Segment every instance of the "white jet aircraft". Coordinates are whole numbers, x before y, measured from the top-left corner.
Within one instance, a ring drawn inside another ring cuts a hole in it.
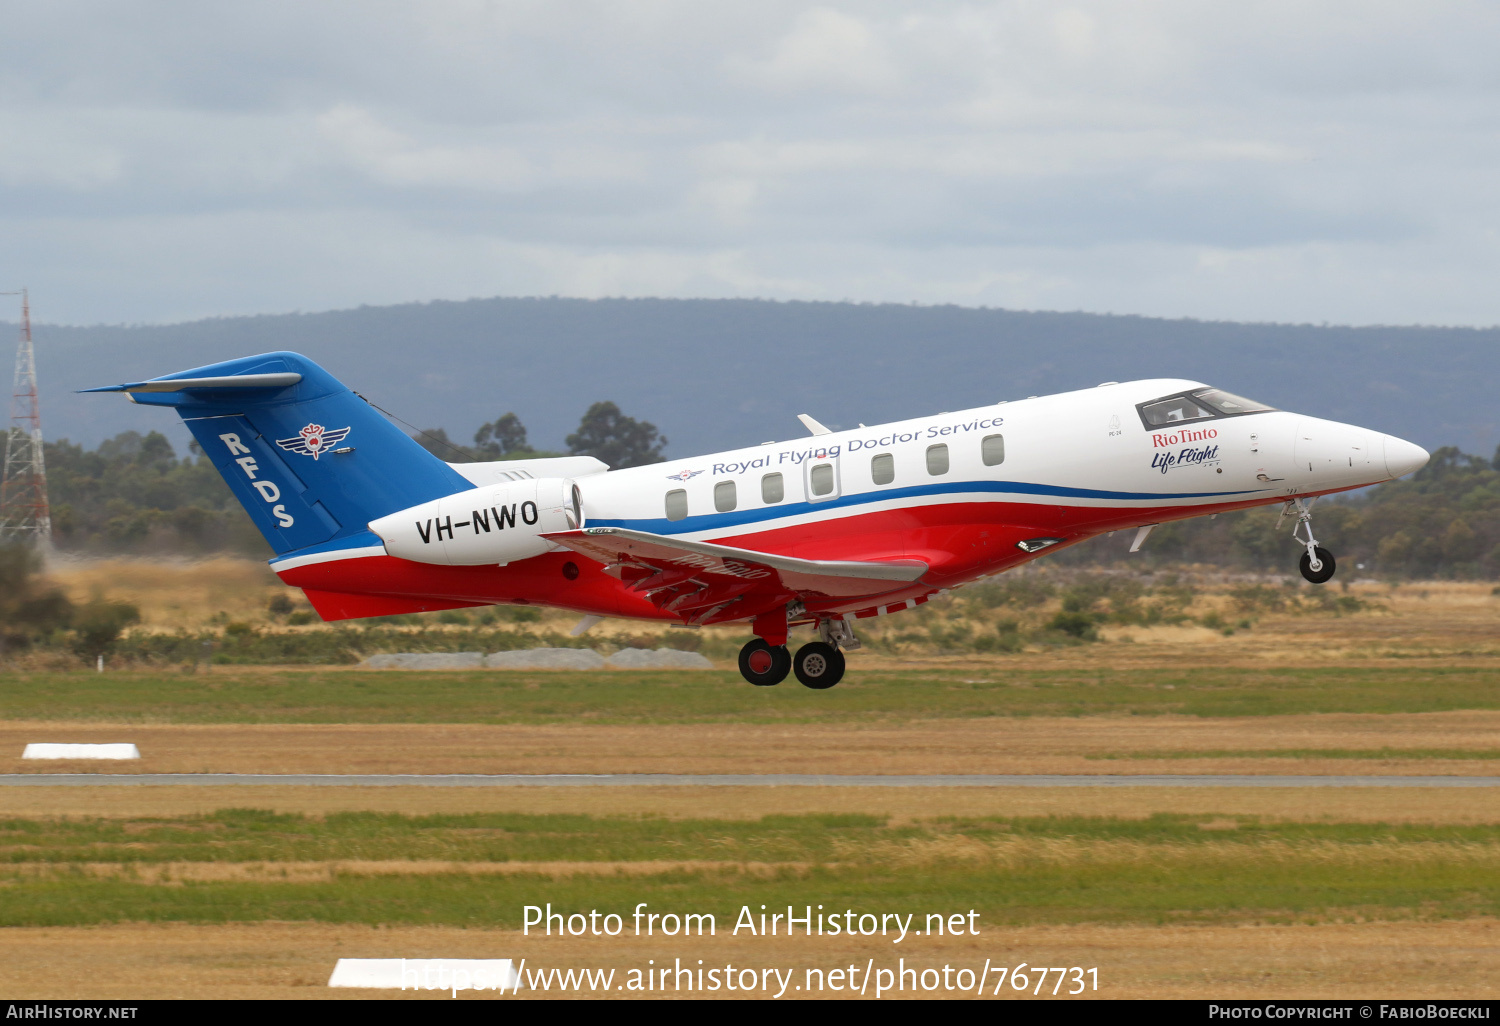
[[[431,455],[313,361],[294,353],[270,353],[93,391],[124,391],[134,402],[175,407],[276,552],[270,566],[327,620],[508,603],[553,606],[586,614],[581,629],[602,617],[639,618],[689,626],[743,622],[756,637],[740,651],[739,670],[752,685],[775,685],[792,672],[810,689],[830,688],[841,679],[858,620],[914,608],[936,594],[1109,531],[1136,530],[1132,552],[1159,523],[1277,503],[1294,521],[1303,577],[1320,585],[1334,576],[1335,558],[1314,538],[1310,506],[1315,497],[1399,478],[1424,466],[1429,454],[1414,444],[1379,432],[1274,409],[1199,382],[1171,379],[1134,381],[835,433],[803,414],[809,437],[613,472],[591,456],[449,465]],[[813,627],[819,638],[789,652],[789,629]]]

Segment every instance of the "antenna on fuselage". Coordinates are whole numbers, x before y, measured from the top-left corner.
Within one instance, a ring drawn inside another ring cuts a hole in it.
[[[831,434],[831,430],[806,413],[797,415],[799,420],[810,432],[813,436]]]

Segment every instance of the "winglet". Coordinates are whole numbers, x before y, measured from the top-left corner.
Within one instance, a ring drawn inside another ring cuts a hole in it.
[[[798,419],[810,432],[813,436],[831,434],[832,431],[809,415],[804,413],[798,415]]]

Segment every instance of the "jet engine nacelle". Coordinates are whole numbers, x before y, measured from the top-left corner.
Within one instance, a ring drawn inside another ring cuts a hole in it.
[[[369,527],[384,543],[388,555],[418,562],[448,565],[500,565],[541,555],[554,545],[540,536],[545,533],[569,530],[577,526],[577,493],[571,482],[560,477],[509,482],[460,492],[370,521]]]

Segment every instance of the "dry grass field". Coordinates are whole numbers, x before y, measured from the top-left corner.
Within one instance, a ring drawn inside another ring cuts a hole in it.
[[[621,975],[630,968],[704,960],[708,964],[788,968],[890,965],[903,956],[911,967],[980,967],[987,957],[1008,966],[1019,962],[1098,968],[1099,998],[1243,998],[1468,999],[1500,993],[1500,921],[1476,919],[1458,923],[1423,923],[1260,926],[1142,927],[1049,926],[1010,928],[991,937],[939,939],[898,956],[889,943],[754,942],[745,938],[621,946],[592,938],[566,941],[522,936],[516,931],[420,927],[336,927],[323,924],[129,925],[78,929],[28,928],[0,932],[0,955],[7,967],[6,996],[20,1000],[84,993],[96,998],[393,998],[451,1000],[451,995],[328,989],[325,982],[339,957],[383,958],[420,957],[489,958],[528,954],[531,965],[613,968]],[[1040,997],[1003,986],[998,999],[1068,1000],[1051,995],[1055,974]],[[791,993],[787,997],[850,998],[849,993]],[[461,992],[456,1000],[497,999],[492,993]],[[569,996],[523,991],[519,999]],[[924,998],[976,998],[938,991]],[[682,996],[744,997],[723,992]]]
[[[301,601],[301,593],[287,590],[264,562],[226,556],[201,560],[169,559],[100,559],[57,556],[48,564],[49,576],[63,586],[73,602],[84,603],[97,596],[133,603],[141,611],[143,626],[149,630],[195,629],[226,620],[263,620],[271,597],[282,593]]]
[[[629,969],[676,959],[791,969],[869,964],[975,968],[984,961],[1098,967],[1101,997],[1500,997],[1500,788],[1033,788],[589,787],[512,789],[201,787],[0,787],[0,960],[6,997],[386,997],[324,986],[337,957],[527,957],[531,966]],[[1020,651],[979,654],[942,643],[1012,615],[1042,622],[1059,608],[1055,595],[1028,612],[984,607],[957,596],[861,631],[873,641],[835,692],[747,688],[725,662],[714,674],[435,674],[273,667],[0,674],[0,772],[690,772],[1500,775],[1500,596],[1481,583],[1351,584],[1344,607],[1244,610],[1243,580],[1203,573],[1179,623],[1100,625],[1098,642],[1057,644],[1034,632]],[[568,909],[715,908],[723,925],[740,905],[808,903],[892,913],[976,907],[979,936],[888,938],[693,938],[539,938],[518,932],[522,904],[549,901]],[[140,605],[145,630],[168,632],[241,621],[267,632],[288,630],[265,613],[280,586],[257,564],[228,560],[195,565],[59,564],[55,574],[79,601],[98,593]],[[19,750],[32,740],[136,741],[145,757],[129,765],[22,763]],[[565,630],[574,618],[551,614],[527,629]],[[705,650],[733,650],[723,631]],[[602,624],[605,640],[634,628]]]
[[[1008,667],[1296,666],[1381,664],[1396,660],[1440,660],[1446,665],[1500,666],[1500,592],[1489,582],[1384,582],[1366,579],[1327,587],[1325,594],[1355,601],[1356,609],[1274,608],[1278,594],[1295,601],[1321,592],[1292,578],[1236,575],[1206,570],[1181,574],[1187,592],[1176,609],[1183,622],[1146,625],[1102,624],[1099,643],[1079,645],[1030,644],[1017,653],[946,653],[944,643],[927,640],[938,626],[938,636],[987,627],[996,617],[1043,621],[1061,607],[1056,595],[1023,608],[988,609],[970,600],[978,585],[937,599],[915,612],[859,622],[859,633],[875,642],[854,661],[866,669],[953,667],[1002,672]],[[271,599],[284,595],[306,610],[299,593],[281,585],[262,562],[227,557],[201,561],[59,559],[50,572],[76,602],[99,595],[136,604],[142,616],[141,630],[160,632],[209,629],[227,622],[242,622],[266,632],[314,630],[318,627],[288,627],[267,614]],[[543,610],[542,619],[527,629],[566,633],[579,619],[575,614]],[[640,623],[605,620],[588,635],[604,641],[642,631]],[[710,647],[730,653],[748,636],[741,627],[704,630],[719,643]],[[1032,575],[1046,586],[1064,589],[1077,575],[1043,569]],[[1262,589],[1260,606],[1246,608],[1243,588]],[[429,614],[420,629],[430,631],[445,626]]]

